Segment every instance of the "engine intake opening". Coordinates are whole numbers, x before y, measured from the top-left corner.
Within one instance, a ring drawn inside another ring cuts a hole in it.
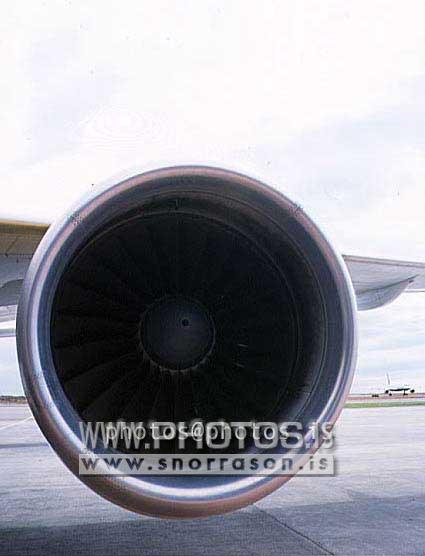
[[[52,347],[58,377],[75,410],[87,421],[145,421],[150,419],[166,421],[267,419],[281,410],[283,398],[288,397],[297,380],[296,364],[300,357],[300,309],[293,300],[293,284],[288,285],[288,252],[281,262],[262,243],[264,230],[247,230],[249,220],[246,215],[219,202],[212,205],[201,198],[181,200],[179,210],[168,210],[170,202],[174,208],[174,199],[165,198],[141,216],[128,215],[94,236],[70,263],[60,280],[52,310]],[[321,327],[314,331],[310,319],[305,324],[303,334],[321,336]],[[311,295],[311,307],[317,294],[316,288]]]

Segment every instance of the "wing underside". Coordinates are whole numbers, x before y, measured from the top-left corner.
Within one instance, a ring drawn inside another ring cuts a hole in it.
[[[47,229],[48,225],[0,220],[0,338],[15,335],[15,328],[14,324],[22,283],[33,254]]]
[[[416,292],[425,291],[425,264],[412,262],[343,255],[346,263],[355,289],[358,309],[367,310],[385,305],[393,301],[404,292]]]

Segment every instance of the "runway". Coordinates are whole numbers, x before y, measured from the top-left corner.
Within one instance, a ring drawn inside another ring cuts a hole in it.
[[[425,405],[425,394],[420,392],[406,395],[395,391],[391,396],[387,394],[381,394],[373,396],[370,394],[350,395],[347,400],[346,406],[350,407],[367,405],[365,406],[390,405]]]
[[[333,477],[296,477],[281,489],[255,505],[233,514],[201,520],[169,521],[141,517],[114,506],[88,490],[66,469],[44,440],[25,405],[0,405],[0,495],[2,504],[0,518],[0,555],[72,554],[127,555],[262,555],[340,554],[345,555],[418,555],[424,553],[425,527],[425,406],[345,409],[337,427],[337,475]]]

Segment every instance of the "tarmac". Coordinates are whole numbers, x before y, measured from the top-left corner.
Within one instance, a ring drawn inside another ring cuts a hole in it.
[[[70,474],[51,449],[39,431],[26,405],[0,405],[0,555],[7,555],[71,554],[128,555],[276,555],[332,554],[345,555],[424,555],[425,549],[425,407],[417,406],[345,409],[337,427],[337,475],[332,477],[295,477],[278,491],[252,506],[231,514],[200,520],[171,521],[142,517],[112,505],[89,490]]]
[[[420,404],[425,403],[425,393],[420,392],[410,393],[404,395],[399,392],[394,392],[390,395],[382,393],[371,395],[373,394],[365,394],[349,395],[347,402],[351,404],[355,403],[368,404],[374,404],[381,403],[385,404],[389,403],[393,404],[397,403],[404,404]]]

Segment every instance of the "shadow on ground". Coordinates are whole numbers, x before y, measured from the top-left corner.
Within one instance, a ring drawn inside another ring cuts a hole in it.
[[[299,555],[330,554],[279,522],[273,517],[255,508],[251,511],[244,511],[229,515],[199,520],[171,521],[148,519],[66,526],[19,528],[0,530],[0,555],[69,555],[147,555],[222,556],[226,554],[236,556],[281,554]]]

